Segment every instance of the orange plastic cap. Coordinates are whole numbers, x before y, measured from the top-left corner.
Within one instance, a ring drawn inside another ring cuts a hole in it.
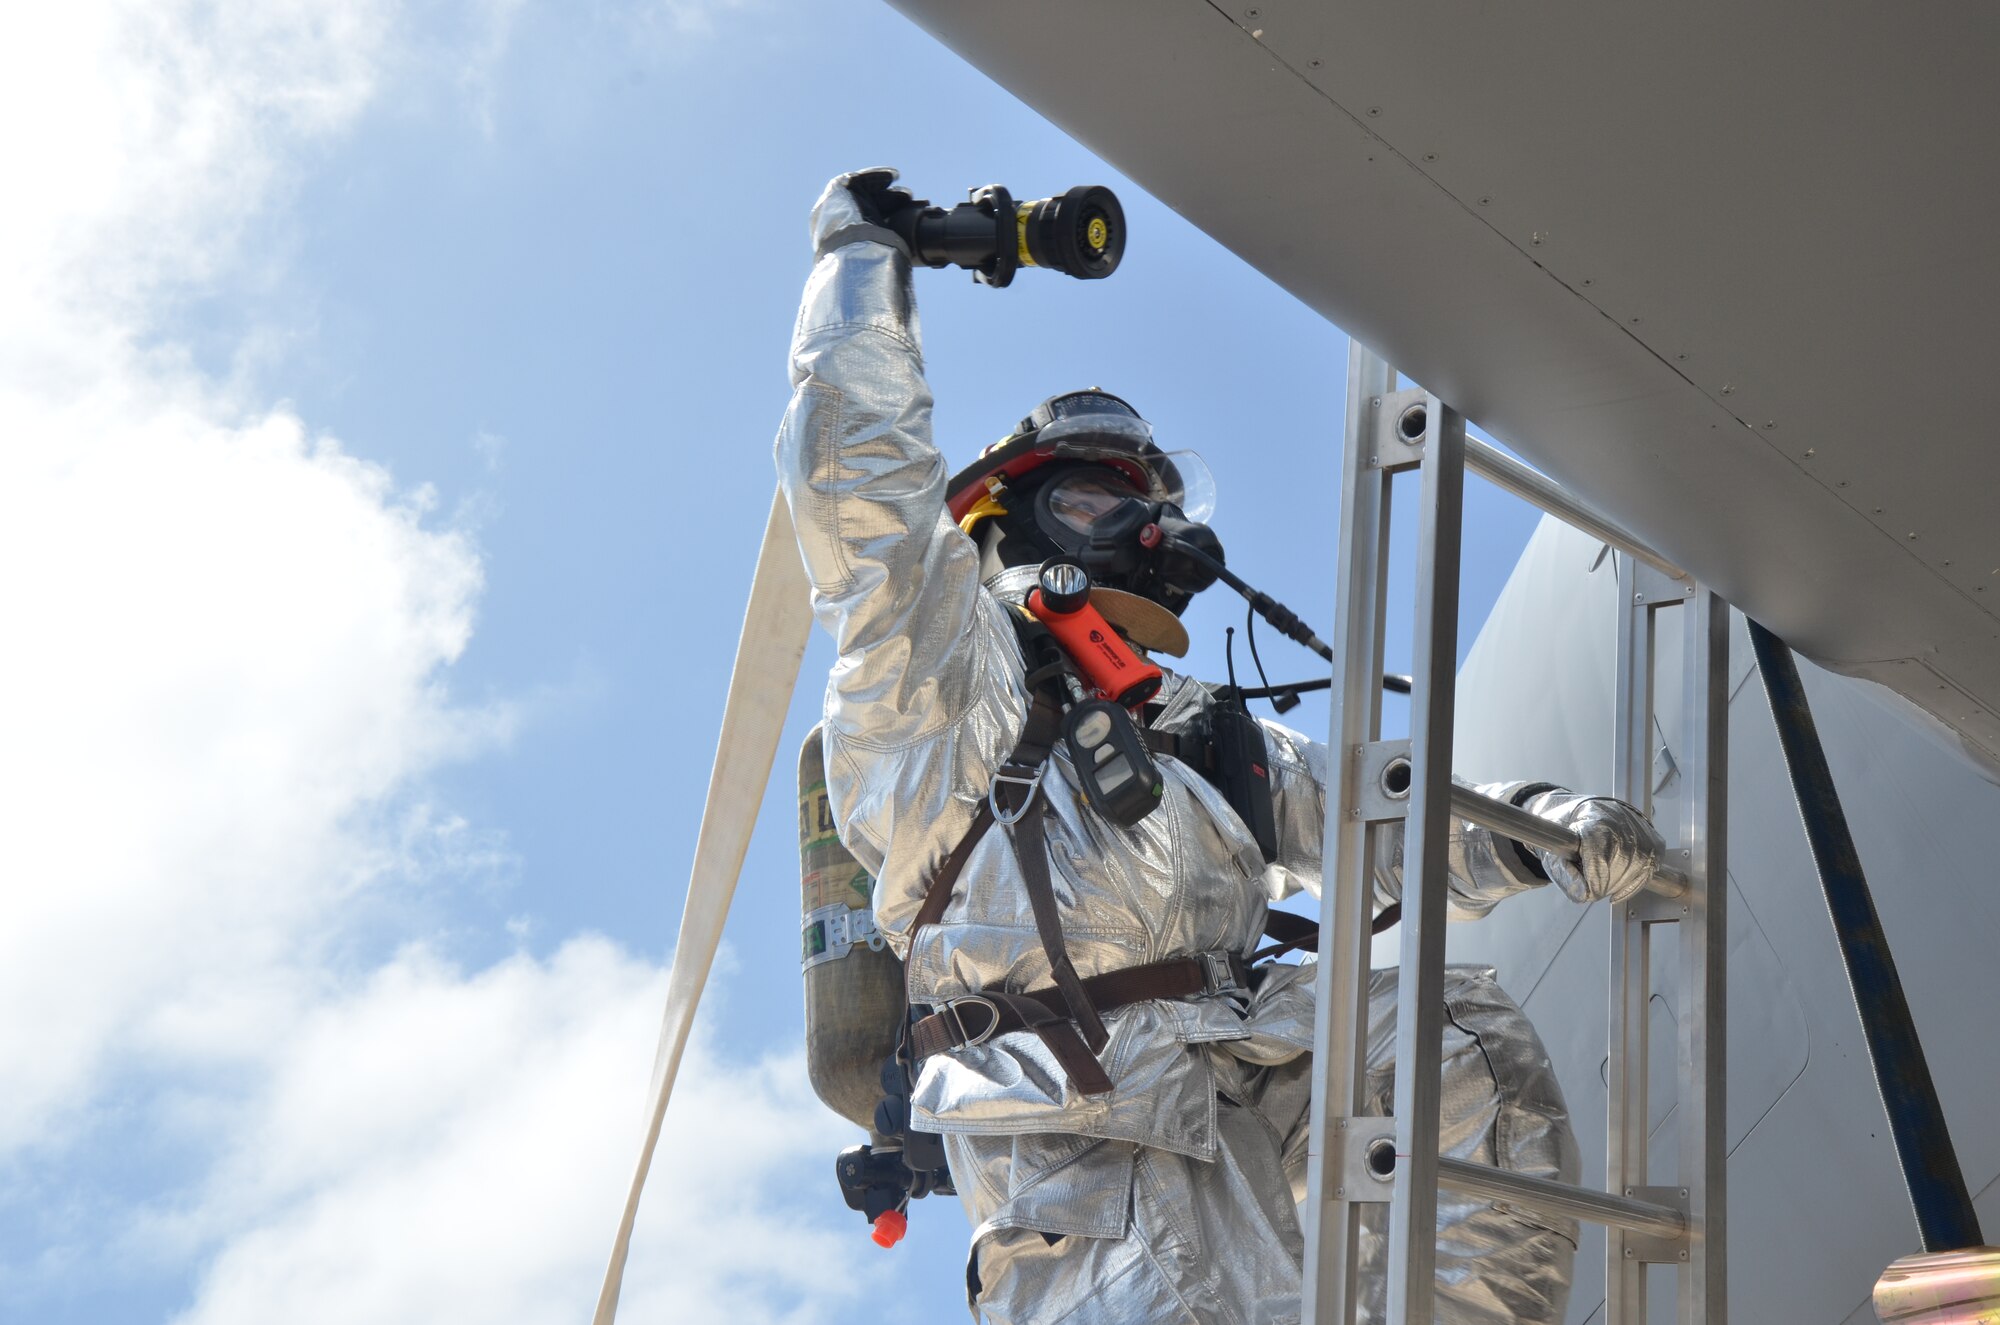
[[[902,1211],[892,1210],[881,1214],[874,1223],[872,1237],[877,1244],[884,1248],[891,1248],[903,1239],[907,1231],[907,1217]]]

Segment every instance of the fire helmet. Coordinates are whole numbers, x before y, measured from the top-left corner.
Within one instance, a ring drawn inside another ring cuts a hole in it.
[[[1175,653],[1185,652],[1186,635],[1176,618],[1199,590],[1214,581],[1214,573],[1160,542],[1163,528],[1196,543],[1220,562],[1222,546],[1204,522],[1214,507],[1214,483],[1206,466],[1193,451],[1165,452],[1154,443],[1150,426],[1126,400],[1094,388],[1048,398],[1023,419],[1017,429],[949,481],[946,501],[955,523],[980,542],[987,582],[1001,592],[1052,555],[1080,560],[1091,570],[1094,603],[1136,642]]]

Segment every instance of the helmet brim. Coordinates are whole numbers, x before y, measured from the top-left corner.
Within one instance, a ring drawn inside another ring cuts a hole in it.
[[[989,491],[992,479],[1006,484],[1052,462],[1063,461],[1104,465],[1120,472],[1139,490],[1154,500],[1173,503],[1189,519],[1205,523],[1214,511],[1215,485],[1205,462],[1193,451],[1163,452],[1150,441],[1150,430],[1142,420],[1130,420],[1137,428],[1103,427],[1103,419],[1059,420],[1039,432],[1012,439],[992,449],[954,475],[947,484],[947,503],[953,523],[960,522]]]

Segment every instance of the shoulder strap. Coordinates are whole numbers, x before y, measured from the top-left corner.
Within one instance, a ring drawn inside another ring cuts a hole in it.
[[[1093,1054],[1103,1051],[1109,1036],[1068,954],[1051,877],[1046,832],[1046,801],[1031,807],[1009,830],[1044,952],[1050,964],[1053,980]]]
[[[995,823],[990,796],[982,799],[970,828],[937,869],[911,930],[912,937],[923,926],[938,923],[947,907],[958,878],[974,848]],[[1024,778],[1031,776],[1047,760],[1061,734],[1061,713],[1055,702],[1042,693],[1035,693],[1018,745],[997,772]]]
[[[1053,661],[1034,668],[1024,678],[1032,700],[1018,744],[995,775],[995,783],[977,809],[974,820],[933,877],[910,933],[940,921],[971,853],[996,822],[994,802],[1006,798],[1010,815],[1025,810],[1010,824],[1009,836],[1052,977],[1075,1026],[1044,1007],[1023,1001],[1019,1011],[1027,1028],[1034,1030],[1079,1090],[1086,1094],[1103,1094],[1113,1088],[1096,1056],[1108,1042],[1108,1033],[1068,954],[1050,869],[1046,830],[1047,803],[1024,805],[1021,798],[1032,798],[1038,790],[1038,775],[1062,734],[1062,712],[1056,690],[1064,666]],[[1048,630],[1028,613],[1010,612],[1031,667],[1037,660],[1036,637]],[[1016,996],[989,990],[985,995],[1012,1007]]]
[[[1113,1086],[1095,1055],[1108,1043],[1108,1034],[1068,954],[1049,865],[1044,803],[1031,805],[1008,833],[1054,982],[1075,1025],[1038,1004],[1000,991],[984,991],[984,996],[1017,1010],[1026,1028],[1034,1030],[1078,1089],[1086,1094],[1108,1093]],[[940,921],[971,852],[996,822],[993,801],[1006,798],[1010,814],[1020,806],[1017,797],[1037,793],[1033,778],[1050,756],[1061,731],[1061,711],[1053,699],[1037,691],[1018,745],[996,774],[997,785],[981,803],[968,830],[935,873],[911,932]]]
[[[967,832],[944,860],[933,878],[911,930],[912,935],[924,927],[938,923],[948,905],[957,880],[974,848],[995,822],[989,803],[982,798],[974,819]]]

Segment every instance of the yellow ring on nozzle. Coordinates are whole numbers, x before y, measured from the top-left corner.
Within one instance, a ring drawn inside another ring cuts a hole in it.
[[[1105,218],[1098,216],[1091,219],[1086,228],[1086,238],[1089,245],[1095,250],[1102,251],[1108,247],[1109,237],[1109,228]]]
[[[1030,214],[1034,208],[1032,203],[1017,204],[1016,214],[1017,224],[1017,243],[1019,264],[1025,266],[1036,266],[1029,249],[1028,240],[1028,230]]]

